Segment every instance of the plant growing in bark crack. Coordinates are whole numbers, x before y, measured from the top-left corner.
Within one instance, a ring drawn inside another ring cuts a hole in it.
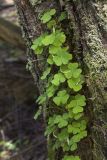
[[[57,17],[56,14],[57,14],[55,9],[51,9],[46,12],[41,16],[41,20],[43,24],[47,26],[47,32],[39,36],[33,43],[31,47],[34,51],[37,56],[38,57],[44,54],[47,58],[47,64],[42,75],[41,76],[41,80],[47,82],[45,87],[45,91],[36,101],[43,107],[48,101],[48,105],[46,116],[47,125],[45,135],[52,138],[51,144],[54,151],[61,149],[63,152],[63,156],[62,160],[80,160],[80,158],[77,154],[76,156],[74,151],[78,149],[78,144],[83,138],[87,136],[86,125],[87,127],[87,122],[84,115],[84,108],[86,105],[86,100],[85,96],[81,94],[83,79],[82,71],[78,63],[73,61],[72,55],[69,51],[69,47],[67,45],[67,38],[65,32],[61,28],[61,24],[63,20],[67,18],[66,13],[62,12],[60,16]],[[40,110],[36,113],[35,118],[36,118],[40,115],[41,111]]]

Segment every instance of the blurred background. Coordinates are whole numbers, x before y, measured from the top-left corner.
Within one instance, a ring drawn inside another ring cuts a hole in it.
[[[23,39],[22,38],[20,26],[18,22],[18,18],[17,14],[16,9],[12,0],[0,0],[0,160],[46,160],[46,151],[45,144],[46,142],[43,133],[44,128],[43,125],[43,121],[41,117],[38,121],[33,120],[34,115],[37,109],[35,102],[36,96],[36,88],[34,85],[33,79],[30,73],[26,69],[27,58],[26,55],[26,47]]]

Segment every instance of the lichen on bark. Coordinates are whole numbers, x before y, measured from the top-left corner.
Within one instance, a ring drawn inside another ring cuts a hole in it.
[[[105,26],[106,28],[106,23],[105,14],[104,10],[100,10],[102,6],[103,9],[105,5],[106,7],[106,2],[96,1],[97,2],[89,1],[85,3],[80,0],[77,1],[72,1],[71,3],[73,4],[67,4],[67,10],[69,14],[70,15],[74,15],[73,19],[75,20],[74,23],[76,27],[75,32],[75,33],[80,35],[79,39],[83,50],[82,52],[83,56],[83,62],[88,69],[89,70],[85,69],[84,70],[86,73],[86,77],[87,86],[91,95],[90,101],[91,99],[93,106],[93,125],[91,129],[91,134],[93,142],[93,150],[92,148],[93,154],[93,159],[96,160],[106,160],[107,156],[106,150],[107,144],[106,135],[107,137],[107,130],[105,126],[107,125],[107,120],[106,115],[107,117],[107,112],[105,107],[107,103],[107,55],[107,51],[105,45],[106,45],[104,33],[105,32],[106,32]],[[93,14],[93,10],[93,6],[97,6],[97,8],[100,8],[99,10],[94,10],[97,14]],[[100,20],[102,19],[103,21]]]
[[[70,33],[72,25],[72,30],[74,35],[71,45],[75,45],[73,52],[76,59],[82,64],[86,79],[86,84],[88,89],[89,94],[87,94],[87,98],[89,106],[87,108],[92,111],[93,119],[89,117],[91,122],[93,124],[89,129],[89,135],[93,142],[93,146],[87,143],[90,141],[86,141],[86,144],[83,143],[85,147],[83,152],[83,147],[81,152],[79,152],[83,160],[90,160],[107,160],[107,154],[106,152],[107,148],[107,117],[107,111],[106,107],[107,101],[107,35],[106,37],[107,30],[106,26],[107,22],[107,13],[106,9],[107,5],[107,0],[89,0],[91,1],[83,0],[65,0],[65,10],[67,11],[69,19],[71,25],[65,24]],[[52,0],[50,1],[46,0],[39,4],[32,5],[26,0],[15,0],[19,15],[20,19],[24,37],[26,40],[29,53],[28,54],[28,58],[33,62],[32,70],[36,84],[40,93],[43,88],[43,86],[40,81],[40,74],[43,69],[43,65],[41,65],[41,60],[39,63],[37,60],[38,57],[35,57],[30,49],[33,40],[40,35],[44,28],[40,25],[39,17],[40,13],[49,9],[50,8],[55,7],[60,11],[57,1]],[[90,93],[91,96],[89,98]]]

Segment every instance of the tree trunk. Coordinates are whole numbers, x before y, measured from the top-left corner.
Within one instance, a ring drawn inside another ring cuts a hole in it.
[[[107,101],[107,54],[106,56],[107,50],[107,0],[89,0],[91,1],[83,0],[70,0],[68,3],[68,0],[65,0],[62,7],[62,1],[47,0],[45,1],[37,1],[34,3],[30,3],[33,1],[27,0],[15,0],[15,1],[19,16],[23,35],[27,43],[28,53],[28,59],[32,64],[31,72],[34,78],[36,85],[38,89],[38,94],[40,94],[43,89],[43,85],[41,85],[40,80],[40,74],[43,68],[41,62],[37,61],[34,64],[33,61],[38,59],[35,57],[30,49],[33,39],[37,37],[42,33],[43,29],[42,25],[41,25],[38,16],[44,11],[50,8],[55,8],[60,11],[63,9],[67,11],[70,23],[70,24],[66,26],[71,34],[72,40],[70,43],[74,46],[73,51],[75,57],[81,64],[83,68],[86,79],[86,86],[84,89],[87,99],[87,105],[86,114],[89,118],[90,121],[89,126],[89,135],[87,139],[80,144],[80,148],[81,148],[79,152],[83,160],[107,160],[107,126],[106,128],[107,122],[107,111],[106,107]]]

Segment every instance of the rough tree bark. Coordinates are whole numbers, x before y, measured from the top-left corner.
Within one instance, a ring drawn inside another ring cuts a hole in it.
[[[83,141],[80,145],[80,151],[79,152],[83,160],[106,160],[107,158],[107,116],[107,111],[106,107],[107,101],[107,46],[107,0],[89,0],[91,1],[83,0],[64,0],[63,7],[61,1],[49,0],[34,1],[26,0],[15,0],[15,2],[18,12],[22,28],[23,36],[26,40],[28,51],[28,60],[32,61],[32,68],[31,71],[35,81],[36,85],[38,88],[38,93],[39,95],[43,87],[40,82],[39,76],[42,70],[42,63],[38,61],[35,63],[33,63],[34,60],[37,60],[37,57],[33,56],[33,52],[30,49],[33,39],[42,33],[43,29],[42,25],[41,25],[38,16],[44,11],[50,8],[55,8],[60,11],[63,9],[67,11],[70,23],[66,26],[71,34],[72,39],[70,43],[74,46],[73,51],[75,57],[81,64],[85,73],[86,81],[85,93],[88,101],[87,105],[86,114],[89,115],[90,124],[89,125],[89,135],[87,139]]]

